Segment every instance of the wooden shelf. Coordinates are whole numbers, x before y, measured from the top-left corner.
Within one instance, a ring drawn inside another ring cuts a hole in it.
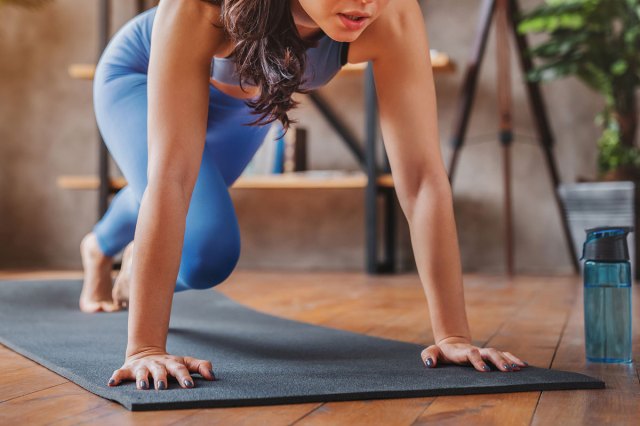
[[[230,188],[245,189],[352,189],[365,188],[367,183],[366,174],[359,172],[347,173],[336,171],[311,171],[269,175],[241,176]],[[73,190],[95,190],[99,188],[99,177],[90,175],[79,175],[73,176],[67,175],[58,177],[57,182],[59,188]],[[382,174],[377,179],[378,186],[392,188],[394,184],[391,174]],[[122,189],[127,183],[123,177],[111,179],[111,189],[116,190]]]
[[[434,73],[442,74],[455,72],[456,66],[449,56],[441,52],[433,50],[431,52],[431,60]],[[95,73],[95,64],[71,64],[68,69],[68,73],[72,78],[82,80],[93,80]],[[366,68],[367,62],[355,64],[346,64],[341,70],[339,75],[344,75],[359,74],[363,73]]]
[[[92,64],[73,64],[68,67],[68,73],[72,78],[82,80],[93,80],[95,73],[96,65]]]
[[[87,175],[64,175],[57,178],[57,186],[62,189],[79,190],[98,190],[100,183],[99,176]],[[122,189],[127,183],[124,178],[111,178],[110,187],[117,190]]]
[[[367,182],[366,177],[363,173],[358,172],[350,173],[330,172],[319,171],[315,172],[300,172],[266,175],[242,176],[233,184],[232,188],[259,189],[321,189],[325,188],[336,189],[341,189],[364,188]]]
[[[443,74],[454,73],[456,70],[456,65],[447,54],[435,50],[431,50],[431,62],[434,73],[439,74]],[[366,70],[367,62],[352,64],[346,64],[341,70],[339,74],[341,75],[348,74],[361,74]]]

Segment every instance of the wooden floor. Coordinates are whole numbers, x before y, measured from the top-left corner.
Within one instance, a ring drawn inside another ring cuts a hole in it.
[[[474,344],[510,351],[535,366],[581,372],[605,379],[607,390],[529,392],[301,404],[255,407],[180,410],[132,413],[117,404],[91,394],[78,386],[0,345],[0,424],[47,424],[66,425],[89,424],[187,424],[271,424],[275,425],[346,424],[352,425],[493,424],[515,425],[636,424],[640,418],[640,388],[638,364],[640,349],[640,300],[638,288],[634,286],[634,363],[630,365],[585,364],[582,323],[582,290],[580,277],[518,277],[511,281],[499,276],[465,275],[465,293]],[[327,273],[253,272],[237,270],[217,289],[236,300],[261,311],[297,320],[383,337],[403,340],[426,345],[433,343],[425,296],[415,274],[375,277],[357,273]],[[80,273],[46,271],[37,273],[13,273],[0,271],[0,279],[52,277],[81,277]]]

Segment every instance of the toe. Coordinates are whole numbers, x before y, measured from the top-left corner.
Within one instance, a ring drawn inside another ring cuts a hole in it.
[[[101,308],[100,304],[95,302],[89,301],[80,301],[80,302],[79,306],[81,311],[87,313],[94,313],[98,312],[102,309]]]
[[[106,312],[114,312],[120,310],[119,304],[118,306],[117,304],[110,302],[103,302],[101,303],[100,304],[101,310],[105,311]]]

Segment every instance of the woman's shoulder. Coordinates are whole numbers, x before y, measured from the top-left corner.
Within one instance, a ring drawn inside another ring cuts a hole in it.
[[[362,33],[358,38],[350,43],[348,58],[348,63],[356,63],[365,62],[372,60],[381,55],[387,50],[393,48],[393,44],[412,35],[406,33],[406,21],[409,19],[415,19],[416,15],[423,19],[419,3],[415,0],[395,0],[389,2],[382,12]]]
[[[223,0],[161,0],[165,2],[172,1],[190,10],[191,14],[207,21],[218,30],[217,34],[221,39],[221,44],[215,56],[222,57],[228,56],[233,51],[233,45],[227,34],[224,30],[224,24],[221,17],[221,5]]]

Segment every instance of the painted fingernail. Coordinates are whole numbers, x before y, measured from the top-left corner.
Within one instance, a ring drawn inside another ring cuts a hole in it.
[[[485,371],[489,371],[490,369],[490,368],[487,364],[483,364],[482,367]]]
[[[513,363],[511,364],[512,368],[517,369],[519,369],[519,366],[517,364]]]
[[[158,383],[158,388],[159,390],[163,390],[166,389],[166,385],[164,381],[160,380]]]
[[[524,366],[529,366],[528,362],[524,361],[522,362],[526,365]]]
[[[426,363],[428,367],[432,367],[433,363],[433,360],[430,358],[428,358]]]
[[[147,388],[148,390],[148,385],[146,381],[142,380],[144,381],[140,381],[140,386],[141,388],[146,390]]]
[[[187,379],[184,379],[183,382],[186,387],[191,388],[193,387],[193,382]]]
[[[214,374],[213,370],[209,370],[211,374],[213,380],[216,380],[215,374]]]
[[[115,384],[115,380],[112,378],[110,378],[108,383],[110,384],[108,385],[112,385]]]
[[[503,367],[505,369],[509,371],[511,371],[511,366],[510,368],[508,364],[504,364]]]

